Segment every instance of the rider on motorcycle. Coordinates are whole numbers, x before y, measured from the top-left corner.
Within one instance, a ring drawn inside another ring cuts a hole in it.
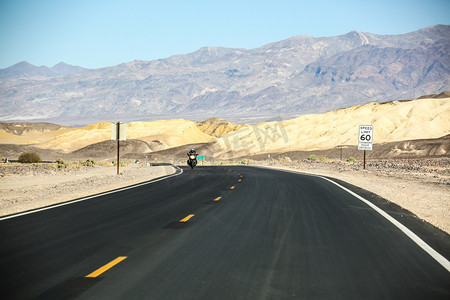
[[[197,154],[195,150],[194,149],[193,147],[187,154],[189,158],[192,154],[193,155],[196,157],[197,157]]]
[[[187,161],[187,163],[191,168],[192,170],[197,164],[197,155],[196,151],[192,148],[187,154],[189,158]]]

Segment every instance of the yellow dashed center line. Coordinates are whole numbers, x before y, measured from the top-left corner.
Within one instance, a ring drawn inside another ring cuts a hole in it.
[[[191,214],[181,220],[178,222],[186,222],[190,219],[195,216],[195,214]]]
[[[235,186],[233,186],[229,188],[232,190],[235,189]]]
[[[107,264],[100,268],[85,277],[93,277],[95,278],[116,265],[127,258],[126,256],[120,256]]]
[[[243,180],[239,179],[238,182],[241,182]]]
[[[218,196],[220,197],[215,198],[214,201],[218,201],[223,197]]]

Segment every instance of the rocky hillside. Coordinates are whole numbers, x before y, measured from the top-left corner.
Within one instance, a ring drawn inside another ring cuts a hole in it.
[[[114,153],[115,143],[110,141],[111,135],[111,123],[100,122],[79,128],[67,128],[54,124],[32,123],[0,123],[0,144],[19,145],[32,145],[36,148],[56,150],[62,152],[77,155],[91,154],[91,156],[102,156],[98,153]],[[127,142],[123,142],[127,152],[136,153],[142,153],[161,150],[182,145],[197,143],[207,143],[218,137],[239,129],[245,125],[235,125],[224,120],[216,118],[200,122],[185,120],[164,120],[149,122],[133,122],[126,124]]]
[[[179,119],[148,122],[132,122],[127,124],[127,138],[128,142],[124,143],[128,157],[132,158],[150,153],[161,160],[185,156],[187,149],[194,147],[200,154],[216,159],[263,156],[268,154],[302,152],[313,151],[317,153],[340,147],[356,152],[358,125],[374,125],[374,141],[376,149],[369,156],[377,152],[383,157],[449,156],[449,138],[435,140],[450,135],[450,99],[446,93],[413,100],[378,102],[336,110],[323,114],[307,115],[292,119],[261,123],[256,125],[234,125],[224,120],[216,118],[200,122]],[[106,155],[113,156],[116,143],[110,141],[111,133],[111,123],[102,122],[79,128],[67,128],[50,131],[31,131],[20,135],[0,130],[0,153],[5,152],[10,156],[22,146],[28,149],[32,146],[36,149],[45,149],[77,156],[85,155],[95,157]]]
[[[381,103],[370,103],[365,105],[336,110],[324,114],[308,115],[290,120],[264,123],[249,127],[242,128],[218,139],[209,146],[214,149],[215,156],[232,157],[268,153],[296,151],[307,151],[332,149],[338,146],[357,146],[358,125],[374,125],[374,137],[373,142],[377,144],[412,140],[440,138],[450,134],[450,98],[426,98],[410,101],[396,101]],[[398,145],[397,154],[404,153],[414,155],[414,148]],[[438,148],[426,150],[435,153],[432,155],[448,155],[446,148]]]
[[[114,157],[117,147],[117,142],[109,140],[110,141],[104,141],[92,144],[72,152],[71,155],[75,157],[86,157],[97,158]],[[147,153],[153,150],[149,144],[143,141],[139,140],[131,139],[132,140],[120,141],[120,155],[122,156],[128,153]]]
[[[20,123],[0,123],[0,131],[16,135],[20,135],[28,133],[39,132],[45,132],[68,128],[68,127],[50,123],[39,123],[24,122]]]
[[[235,125],[225,120],[218,118],[211,118],[202,122],[196,122],[198,128],[207,134],[216,137],[220,137],[224,136],[229,133],[240,129],[241,128],[249,125]]]
[[[410,140],[398,142],[381,143],[377,143],[372,151],[367,151],[367,159],[412,159],[435,158],[447,158],[442,161],[448,161],[450,158],[450,135],[435,139],[428,139]],[[311,155],[315,155],[319,158],[324,158],[334,160],[345,160],[351,156],[360,162],[363,158],[363,151],[358,150],[356,145],[348,145],[341,147],[336,147],[324,150],[302,151],[297,151],[279,152],[271,153],[271,158],[275,160],[287,162],[297,160],[307,160]],[[245,158],[261,161],[267,161],[268,154],[255,154],[257,155],[247,156]],[[444,164],[441,168],[448,174],[450,171]]]
[[[204,47],[193,53],[152,61],[134,61],[107,68],[88,70],[71,68],[70,72],[56,76],[57,72],[38,71],[24,63],[0,71],[0,120],[29,120],[44,119],[77,124],[86,118],[100,120],[116,120],[120,117],[136,120],[152,117],[157,119],[180,117],[194,119],[204,119],[208,117],[221,117],[240,116],[242,122],[246,122],[246,118],[257,115],[273,116],[278,114],[282,120],[289,116],[323,112],[339,108],[379,101],[414,98],[424,94],[438,93],[450,89],[450,72],[448,62],[450,58],[450,26],[438,25],[402,35],[379,35],[354,31],[340,36],[315,38],[308,36],[299,36],[253,49],[234,49],[215,47]],[[21,69],[32,69],[25,72]]]

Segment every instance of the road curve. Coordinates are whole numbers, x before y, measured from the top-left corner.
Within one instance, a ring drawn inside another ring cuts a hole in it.
[[[267,299],[450,299],[450,273],[404,233],[368,205],[332,183],[322,178],[273,170],[237,166],[233,167],[199,167],[193,170],[185,169],[181,175],[131,189],[96,197],[85,201],[0,221],[0,295],[2,299]]]

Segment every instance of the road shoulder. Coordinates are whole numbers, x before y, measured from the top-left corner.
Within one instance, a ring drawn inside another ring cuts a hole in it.
[[[116,175],[116,167],[97,167],[81,169],[74,172],[32,172],[21,174],[12,174],[1,178],[0,193],[0,216],[8,215],[56,204],[113,190],[140,183],[164,176],[174,174],[177,170],[172,166],[160,166],[142,167],[138,165],[132,165],[132,166],[121,168],[121,175]]]

